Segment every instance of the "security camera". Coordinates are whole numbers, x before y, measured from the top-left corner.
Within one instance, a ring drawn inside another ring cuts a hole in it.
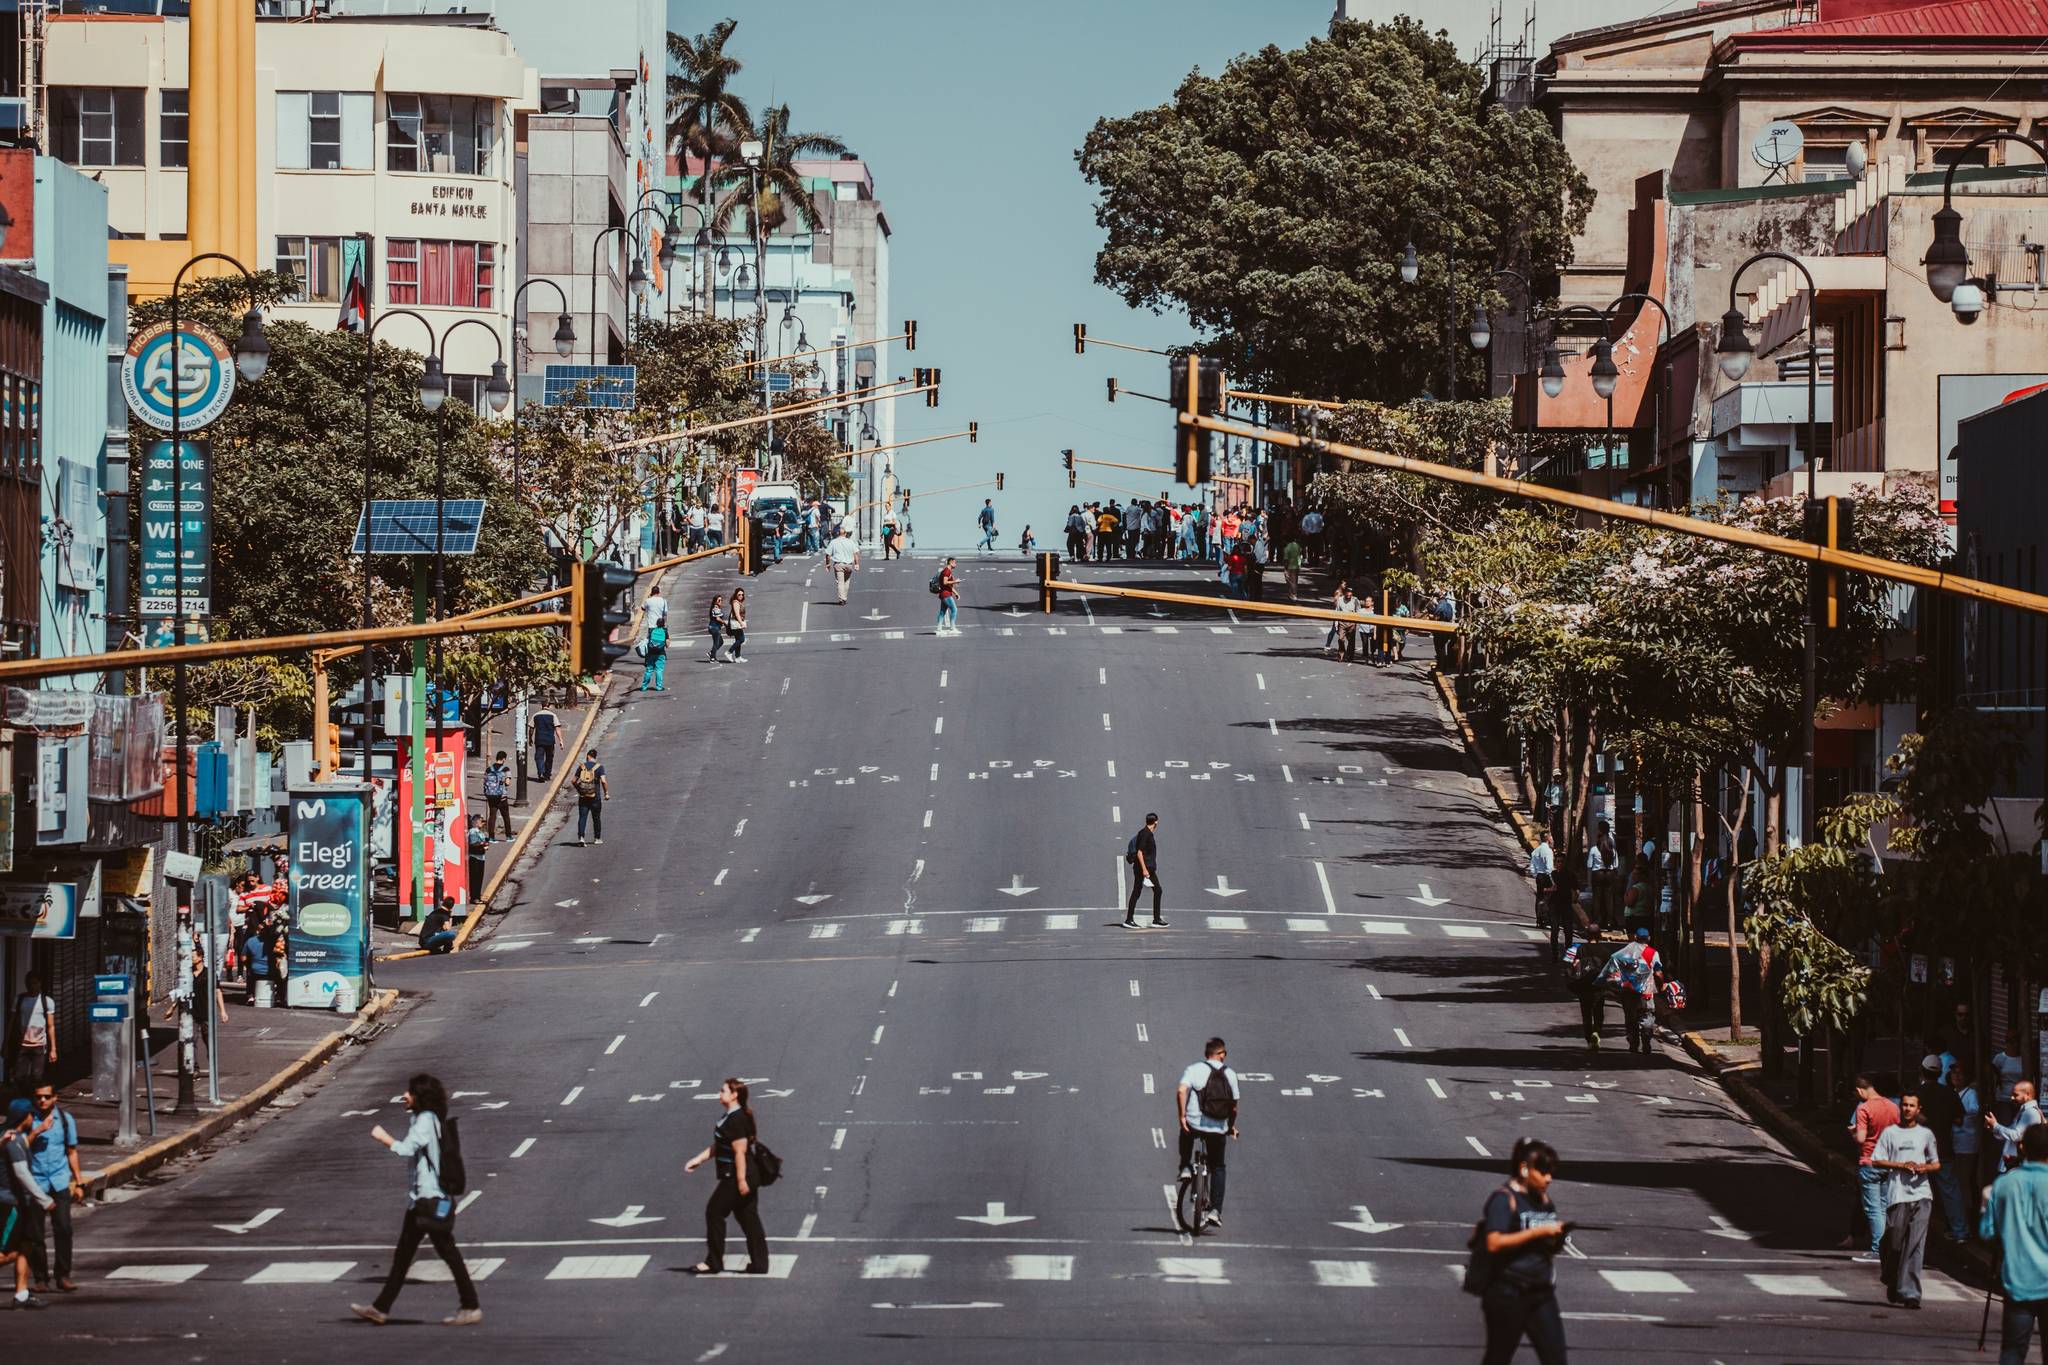
[[[1986,302],[1984,291],[1981,285],[1972,281],[1967,281],[1957,286],[1951,298],[1951,306],[1958,320],[1965,324],[1972,324],[1978,320],[1984,310]]]

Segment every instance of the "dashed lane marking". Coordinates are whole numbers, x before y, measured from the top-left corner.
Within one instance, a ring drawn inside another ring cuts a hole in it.
[[[545,1278],[553,1280],[632,1279],[639,1275],[650,1259],[649,1255],[641,1254],[623,1255],[564,1256]]]

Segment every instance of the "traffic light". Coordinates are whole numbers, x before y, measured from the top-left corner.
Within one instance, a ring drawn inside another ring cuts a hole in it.
[[[1107,378],[1107,401],[1112,404],[1116,402],[1119,392],[1119,380],[1113,376]]]
[[[995,485],[996,491],[1003,491],[1004,487],[1004,474],[1000,471],[995,474]]]
[[[916,346],[917,331],[918,323],[914,320],[907,320],[904,324],[904,350],[909,351],[914,351]]]
[[[904,516],[909,514],[912,494],[906,485],[901,492],[901,512]]]
[[[1831,496],[1806,502],[1804,510],[1805,538],[1813,543],[1834,549],[1855,550],[1854,499]],[[1814,623],[1821,630],[1835,630],[1847,625],[1846,576],[1843,571],[1821,563],[1811,565],[1809,600]]]
[[[1063,466],[1070,475],[1075,471],[1075,452],[1071,449],[1064,449],[1061,451]]]
[[[1075,351],[1076,355],[1085,355],[1086,339],[1086,327],[1084,323],[1074,323],[1073,328]]]
[[[636,577],[629,568],[601,561],[578,562],[572,567],[571,584],[570,668],[573,676],[597,675],[606,672],[632,649],[630,642],[616,643],[611,639],[614,631],[630,622],[631,593]]]
[[[1222,408],[1225,380],[1221,362],[1190,354],[1170,360],[1171,402],[1176,411],[1176,421],[1174,466],[1181,482],[1191,487],[1206,483],[1210,477],[1212,443],[1211,434],[1184,422],[1186,418],[1219,416]]]
[[[970,421],[968,427],[968,438],[971,444],[978,444],[978,422],[974,421]]]
[[[1041,552],[1036,557],[1040,590],[1041,613],[1050,614],[1056,610],[1056,592],[1052,585],[1059,577],[1061,568],[1061,558],[1057,553]]]
[[[926,407],[937,407],[939,398],[938,388],[941,372],[937,367],[931,368],[914,368],[913,373],[913,383],[915,387],[928,389],[924,396]]]
[[[1070,469],[1067,474],[1068,482],[1070,489],[1077,487],[1077,480],[1075,472]]]

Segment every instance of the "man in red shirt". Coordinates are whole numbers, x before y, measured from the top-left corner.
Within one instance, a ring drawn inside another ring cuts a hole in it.
[[[1885,1228],[1887,1172],[1872,1165],[1872,1154],[1878,1138],[1884,1130],[1899,1122],[1899,1110],[1893,1102],[1881,1094],[1870,1075],[1859,1073],[1854,1082],[1859,1101],[1848,1131],[1858,1148],[1858,1169],[1860,1201],[1868,1229],[1868,1245],[1862,1253],[1851,1259],[1858,1263],[1878,1263],[1881,1241]]]

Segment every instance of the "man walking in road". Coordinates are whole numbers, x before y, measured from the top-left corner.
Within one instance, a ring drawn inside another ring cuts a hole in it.
[[[996,516],[992,504],[992,499],[985,499],[984,506],[977,515],[977,522],[982,532],[982,538],[978,547],[979,552],[989,553],[994,551],[996,534]]]
[[[552,774],[560,729],[560,723],[555,713],[543,703],[529,717],[530,747],[535,756],[536,776],[539,781],[548,781]]]
[[[1886,1191],[1886,1231],[1882,1245],[1881,1273],[1890,1302],[1911,1311],[1921,1307],[1921,1273],[1933,1205],[1929,1175],[1940,1168],[1936,1139],[1930,1129],[1921,1123],[1920,1096],[1908,1092],[1900,1101],[1900,1121],[1884,1130],[1874,1147],[1871,1166],[1889,1173]]]
[[[14,1292],[10,1307],[17,1310],[46,1308],[45,1301],[30,1294],[31,1258],[40,1259],[43,1211],[53,1203],[35,1182],[30,1171],[29,1135],[35,1121],[32,1103],[18,1097],[7,1104],[5,1125],[0,1127],[0,1264],[14,1264]]]
[[[32,1095],[36,1119],[28,1131],[30,1175],[37,1188],[51,1198],[47,1208],[49,1235],[35,1243],[34,1277],[39,1290],[72,1293],[78,1288],[71,1278],[73,1232],[72,1207],[85,1197],[78,1154],[78,1136],[74,1116],[59,1107],[54,1086],[45,1079]],[[54,1277],[46,1254],[54,1250]]]
[[[1123,927],[1137,928],[1134,916],[1140,893],[1149,879],[1152,890],[1152,927],[1169,927],[1161,912],[1162,887],[1157,874],[1157,850],[1156,833],[1160,817],[1155,813],[1148,813],[1142,828],[1131,837],[1126,852],[1126,862],[1132,869],[1133,878]]]
[[[836,581],[838,604],[847,604],[851,577],[860,568],[860,559],[857,544],[842,525],[837,535],[826,546],[826,556]]]
[[[597,749],[591,748],[570,779],[578,797],[577,846],[585,846],[586,825],[597,845],[602,846],[602,807],[609,795],[606,768],[599,762]]]
[[[1886,1222],[1885,1172],[1873,1165],[1875,1147],[1882,1134],[1901,1119],[1899,1110],[1877,1087],[1874,1077],[1866,1073],[1855,1077],[1855,1090],[1859,1100],[1849,1132],[1858,1147],[1858,1170],[1860,1197],[1868,1229],[1866,1250],[1851,1259],[1857,1263],[1880,1264],[1880,1249]]]
[[[2000,1177],[1986,1192],[1979,1228],[1980,1236],[2000,1246],[2000,1284],[2004,1296],[2001,1323],[1999,1365],[2024,1365],[2037,1321],[2048,1316],[2048,1126],[2035,1125],[2022,1135],[2021,1146],[2025,1163]]]

